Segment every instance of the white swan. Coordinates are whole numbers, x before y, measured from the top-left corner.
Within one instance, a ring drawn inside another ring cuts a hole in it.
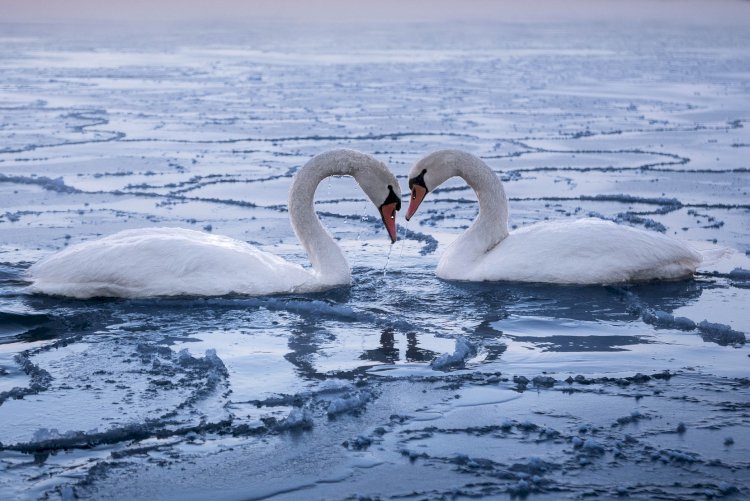
[[[97,240],[72,246],[38,262],[28,270],[32,282],[28,292],[87,298],[98,296],[119,297],[143,297],[185,295],[210,296],[230,294],[262,295],[290,292],[311,292],[351,283],[351,272],[343,253],[317,217],[313,204],[316,188],[323,179],[336,175],[350,175],[354,178],[371,201],[378,207],[392,242],[396,239],[395,215],[400,206],[398,181],[384,164],[369,155],[350,150],[334,150],[315,156],[295,174],[290,190],[288,208],[293,228],[309,256],[312,266],[310,270],[243,242],[227,237],[179,228],[155,228],[128,230]]]
[[[479,204],[479,216],[472,226],[451,244],[441,257],[436,272],[439,277],[450,280],[477,281],[510,281],[570,284],[604,284],[655,279],[677,279],[691,276],[701,261],[701,255],[687,245],[663,235],[594,218],[572,221],[538,223],[509,232],[507,199],[501,182],[491,169],[479,158],[462,151],[442,150],[427,155],[415,164],[409,174],[411,201],[405,219],[411,219],[426,194],[453,176],[462,177],[476,193]]]

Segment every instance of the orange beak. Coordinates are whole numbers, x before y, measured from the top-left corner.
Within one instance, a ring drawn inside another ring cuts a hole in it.
[[[412,188],[410,203],[405,218],[408,222],[416,212],[419,206],[428,192],[426,188],[422,186],[415,184]]]
[[[384,225],[387,230],[393,244],[397,239],[396,215],[398,202],[392,202],[394,203],[385,204],[380,207],[380,212]]]

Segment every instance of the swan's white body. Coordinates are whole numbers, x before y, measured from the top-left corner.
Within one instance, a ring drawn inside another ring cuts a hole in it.
[[[456,176],[463,177],[476,192],[480,208],[479,216],[472,226],[446,249],[438,264],[437,276],[450,280],[477,281],[511,281],[568,284],[606,284],[657,279],[677,279],[691,276],[701,262],[701,255],[686,244],[660,234],[593,218],[569,221],[538,223],[509,232],[507,200],[502,184],[492,170],[478,158],[465,152],[447,150],[433,153],[419,161],[409,174],[410,181],[421,174],[429,192],[451,177]],[[411,206],[407,218],[413,214]]]
[[[316,282],[314,275],[300,266],[246,243],[227,237],[181,228],[161,228],[157,227],[122,231],[107,237],[73,246],[35,264],[30,271],[34,282],[30,289],[34,292],[83,298],[102,296],[109,297],[141,297],[183,295],[213,296],[234,293],[257,295],[270,294],[278,292],[314,289]]]
[[[595,218],[588,218],[570,222],[538,223],[513,231],[488,252],[478,255],[470,262],[455,258],[466,254],[456,254],[457,248],[447,250],[438,264],[437,275],[444,279],[478,281],[510,281],[570,284],[604,284],[655,279],[676,279],[692,275],[700,261],[700,256],[685,245],[658,233],[653,233]]]
[[[114,297],[142,297],[183,295],[210,296],[231,294],[260,295],[290,292],[311,292],[351,283],[350,268],[341,250],[319,220],[313,208],[314,193],[320,181],[332,175],[352,175],[377,206],[387,197],[391,186],[399,193],[397,181],[385,165],[371,157],[351,150],[336,150],[313,157],[295,176],[289,195],[289,212],[293,228],[307,251],[313,266],[307,269],[245,243],[228,237],[180,228],[150,228],[123,231],[101,239],[72,246],[38,262],[29,269],[32,282],[29,292],[85,298],[101,296]]]

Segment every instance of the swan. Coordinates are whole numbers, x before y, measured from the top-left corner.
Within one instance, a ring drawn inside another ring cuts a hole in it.
[[[288,206],[292,227],[307,253],[313,268],[308,269],[246,243],[227,237],[187,229],[161,227],[125,230],[104,238],[71,246],[34,264],[28,271],[32,283],[28,288],[29,292],[85,298],[98,297],[143,297],[183,295],[212,296],[234,293],[254,296],[281,293],[318,291],[351,283],[351,272],[343,252],[320,222],[313,205],[316,188],[322,180],[330,176],[347,175],[354,177],[367,196],[378,208],[392,243],[396,240],[396,211],[401,208],[399,183],[386,165],[371,156],[356,151],[343,149],[325,152],[312,158],[295,175],[290,189]]]
[[[501,181],[485,163],[474,155],[456,150],[441,150],[429,154],[415,164],[408,175],[411,198],[406,217],[407,221],[412,217],[426,195],[454,175],[463,178],[475,192],[479,203],[479,214],[475,222],[446,249],[439,262],[436,273],[442,279],[466,281],[507,281],[567,284],[607,284],[658,279],[679,279],[691,276],[701,262],[701,255],[686,244],[657,233],[634,228],[595,218],[588,218],[572,221],[538,223],[509,232],[507,199]]]

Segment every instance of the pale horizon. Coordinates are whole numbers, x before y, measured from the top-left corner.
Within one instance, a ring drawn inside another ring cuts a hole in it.
[[[750,2],[745,0],[652,0],[639,0],[624,2],[613,0],[576,0],[569,2],[538,0],[521,5],[512,1],[473,0],[462,2],[443,0],[386,0],[377,4],[362,1],[326,0],[312,3],[295,0],[255,0],[248,2],[233,0],[217,0],[209,2],[194,0],[163,0],[156,3],[145,0],[133,0],[126,5],[107,3],[94,0],[77,0],[51,3],[44,0],[0,0],[1,22],[124,22],[144,24],[217,23],[248,22],[254,20],[268,20],[315,23],[335,22],[366,23],[399,22],[442,22],[491,21],[521,22],[588,21],[595,20],[621,22],[638,21],[697,24],[740,24],[750,22]]]

